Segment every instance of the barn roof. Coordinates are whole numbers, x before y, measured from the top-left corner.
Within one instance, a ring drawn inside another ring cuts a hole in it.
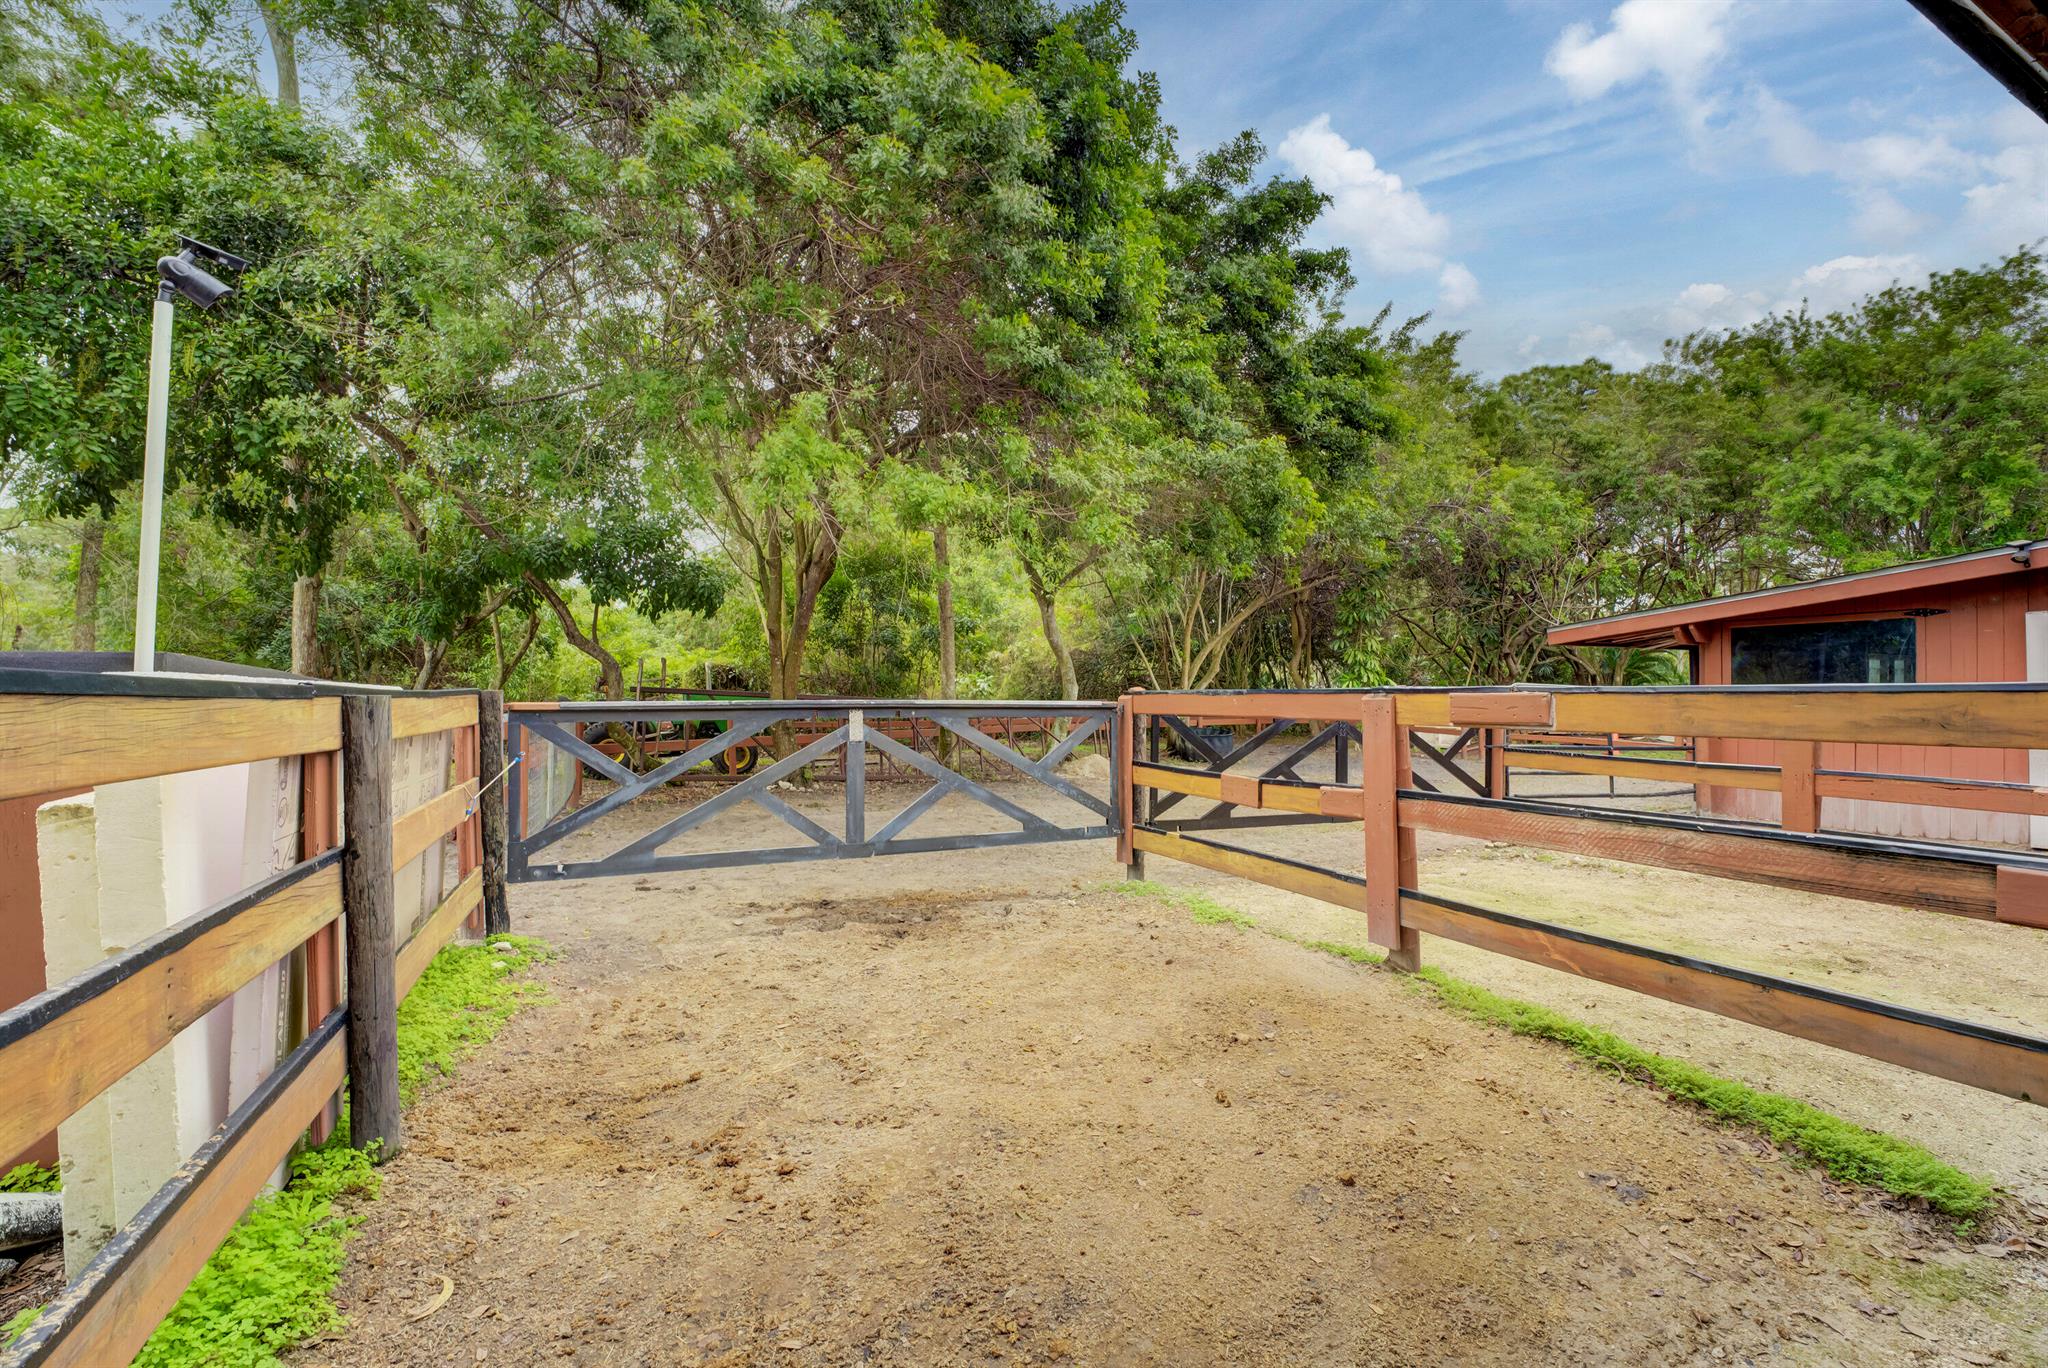
[[[1552,645],[1617,645],[1670,648],[1688,643],[1688,627],[1795,611],[1851,611],[1858,600],[2048,568],[2048,538],[1840,576],[1836,576],[1667,607],[1642,610],[1553,627],[1547,633]]]

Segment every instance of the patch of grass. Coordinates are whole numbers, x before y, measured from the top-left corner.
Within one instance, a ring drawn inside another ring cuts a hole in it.
[[[1230,925],[1243,929],[1258,929],[1255,919],[1246,914],[1218,903],[1204,895],[1179,891],[1151,881],[1118,881],[1101,885],[1104,890],[1132,896],[1151,897],[1188,911],[1196,923],[1202,925]]]
[[[341,1274],[346,1244],[361,1218],[343,1198],[374,1198],[380,1185],[369,1154],[333,1140],[292,1160],[287,1186],[258,1200],[213,1255],[135,1359],[138,1368],[235,1368],[274,1363],[280,1351],[343,1324],[330,1296]]]
[[[1322,940],[1310,940],[1296,942],[1310,949],[1342,958],[1356,964],[1370,966],[1381,964],[1385,957],[1383,952],[1371,948]]]
[[[24,1307],[12,1316],[4,1325],[0,1325],[0,1345],[11,1344],[29,1329],[40,1316],[44,1308],[40,1305]]]
[[[55,1168],[27,1161],[0,1175],[0,1193],[56,1193],[62,1189],[59,1174]]]
[[[545,998],[547,989],[527,976],[533,968],[554,955],[547,943],[530,937],[503,936],[482,944],[449,945],[435,957],[397,1011],[397,1065],[402,1103],[410,1106],[428,1084],[452,1074],[457,1064],[489,1041],[516,1012]],[[509,943],[511,952],[499,954],[490,947]]]
[[[259,1199],[215,1252],[134,1362],[147,1368],[250,1368],[277,1363],[280,1351],[336,1329],[344,1322],[331,1297],[342,1270],[347,1242],[362,1218],[355,1207],[377,1195],[380,1182],[369,1155],[346,1145],[346,1112],[336,1138],[291,1160],[286,1186]],[[486,944],[448,946],[435,957],[396,1013],[401,1100],[408,1106],[434,1081],[449,1075],[521,1009],[545,998],[547,990],[528,976],[534,966],[554,956],[545,942],[529,937],[499,937]],[[20,1335],[43,1309],[32,1306],[0,1328],[0,1344]],[[510,942],[510,953],[495,954],[489,946]],[[14,1181],[25,1165],[0,1180]]]
[[[1755,1129],[1840,1180],[1875,1186],[1902,1196],[1924,1199],[1932,1208],[1969,1226],[1988,1212],[1996,1198],[1994,1185],[1944,1162],[1913,1142],[1850,1123],[1796,1099],[1755,1089],[1679,1060],[1644,1050],[1611,1033],[1544,1007],[1499,995],[1426,965],[1412,979],[1425,985],[1440,1004],[1467,1017],[1518,1034],[1557,1042],[1628,1081],[1651,1086],[1727,1121]],[[1322,940],[1307,940],[1259,926],[1253,917],[1155,883],[1109,884],[1109,888],[1189,908],[1201,924],[1227,923],[1257,930],[1360,965],[1378,965],[1385,957],[1376,949]]]
[[[1994,1185],[1945,1163],[1917,1144],[1849,1123],[1797,1099],[1762,1091],[1711,1073],[1692,1064],[1640,1048],[1613,1034],[1538,1005],[1504,997],[1426,965],[1417,975],[1445,1006],[1467,1017],[1523,1035],[1554,1041],[1630,1080],[1655,1087],[1673,1097],[1696,1104],[1720,1118],[1756,1129],[1811,1160],[1837,1179],[1880,1187],[1903,1196],[1922,1198],[1937,1211],[1966,1222],[1985,1215],[1995,1198]]]

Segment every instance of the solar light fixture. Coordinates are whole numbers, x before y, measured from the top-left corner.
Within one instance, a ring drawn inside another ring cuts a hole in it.
[[[181,297],[202,310],[210,309],[233,290],[200,263],[238,272],[249,267],[245,259],[187,235],[179,234],[180,252],[159,259],[157,266],[160,282],[154,306],[148,388],[133,668],[136,673],[152,673],[154,664],[171,341],[175,300]]]
[[[197,263],[202,259],[217,266],[237,271],[247,269],[249,263],[244,259],[194,238],[178,234],[183,249],[176,255],[159,258],[158,271],[161,282],[158,294],[159,301],[170,301],[174,292],[201,309],[208,309],[233,290]]]

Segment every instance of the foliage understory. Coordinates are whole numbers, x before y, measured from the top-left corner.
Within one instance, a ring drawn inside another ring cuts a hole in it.
[[[381,1181],[368,1154],[348,1146],[345,1108],[341,1125],[327,1142],[292,1159],[285,1187],[258,1200],[206,1264],[134,1361],[141,1368],[234,1368],[275,1363],[280,1351],[340,1328],[343,1320],[331,1297],[342,1271],[347,1244],[361,1220],[360,1203],[377,1197]],[[473,945],[452,945],[439,952],[398,1009],[397,1034],[401,1100],[408,1105],[491,1039],[517,1012],[545,998],[546,988],[529,976],[553,951],[537,938],[508,936]],[[24,1165],[0,1178],[0,1184],[54,1183],[55,1171]],[[0,1331],[0,1342],[11,1341],[31,1324],[41,1308],[29,1308]],[[491,947],[510,944],[510,952],[496,954]],[[10,1187],[4,1190],[54,1190],[40,1187]]]
[[[1496,994],[1430,965],[1402,982],[1431,994],[1440,1005],[1473,1020],[1517,1034],[1555,1042],[1622,1079],[1657,1089],[1673,1099],[1698,1106],[1719,1119],[1759,1131],[1797,1158],[1813,1163],[1836,1180],[1872,1186],[1900,1196],[1925,1200],[1929,1207],[1968,1226],[1988,1213],[1997,1195],[1993,1184],[1948,1164],[1913,1142],[1856,1125],[1794,1098],[1759,1090],[1686,1062],[1640,1048],[1617,1035],[1548,1008]],[[1109,885],[1117,891],[1160,899],[1188,911],[1197,923],[1255,930],[1363,965],[1378,966],[1385,957],[1375,949],[1323,940],[1308,940],[1259,924],[1256,919],[1198,894],[1186,894],[1149,881]]]
[[[55,1168],[32,1162],[21,1163],[0,1176],[0,1193],[54,1193],[59,1191],[61,1186],[58,1172]]]

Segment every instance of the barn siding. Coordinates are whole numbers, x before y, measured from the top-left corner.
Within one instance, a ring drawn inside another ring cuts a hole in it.
[[[2048,611],[2048,569],[1993,581],[1869,598],[1855,612],[1761,616],[1731,623],[1703,625],[1699,684],[1731,683],[1733,626],[1887,617],[1908,609],[1940,608],[1944,613],[1919,619],[1917,679],[1925,683],[2025,681],[2024,617],[2027,611]],[[1821,825],[1836,830],[1909,838],[2026,844],[2029,824],[2024,816],[1855,800],[1825,799]],[[1822,746],[1821,766],[1831,769],[2027,783],[2029,754],[2022,750],[1828,742]],[[1779,818],[1779,795],[1771,792],[1700,786],[1701,810],[1728,817],[1776,823]],[[1776,742],[1702,737],[1702,759],[1777,766]]]

